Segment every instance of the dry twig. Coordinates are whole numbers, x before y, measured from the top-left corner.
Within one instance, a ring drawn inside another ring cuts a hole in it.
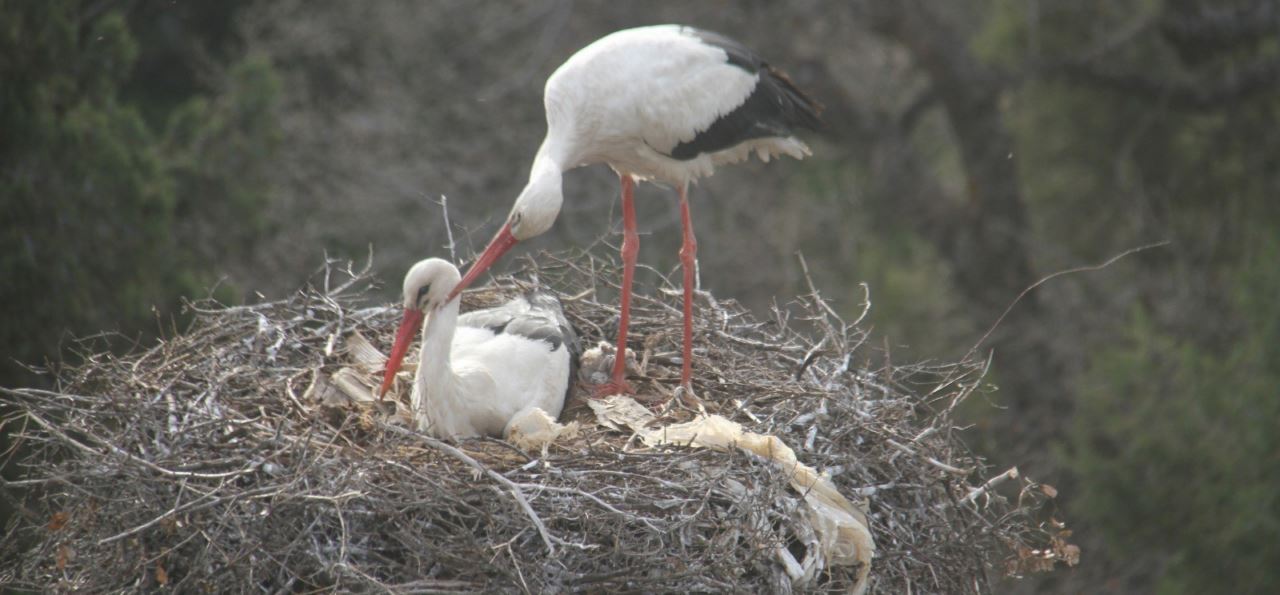
[[[372,408],[339,400],[321,379],[347,364],[346,341],[356,331],[386,349],[399,316],[395,308],[368,304],[361,292],[371,283],[362,272],[328,266],[317,277],[317,284],[283,300],[230,308],[206,301],[194,305],[191,328],[143,351],[121,356],[94,354],[60,370],[56,390],[3,389],[22,477],[3,486],[20,511],[0,546],[0,582],[19,589],[138,591],[164,586],[179,590],[768,591],[795,586],[819,590],[846,590],[856,569],[832,567],[808,585],[795,585],[780,560],[797,560],[812,539],[795,521],[801,500],[774,466],[743,454],[668,447],[642,448],[625,434],[601,428],[576,396],[563,415],[584,425],[578,437],[555,443],[538,458],[492,439],[445,443],[389,426]],[[985,466],[959,442],[949,411],[979,385],[985,362],[869,368],[885,358],[864,345],[865,332],[844,322],[811,286],[808,295],[759,321],[731,300],[704,295],[695,320],[695,384],[708,409],[793,446],[805,463],[830,474],[842,493],[865,499],[878,551],[872,567],[873,591],[965,593],[986,590],[992,573],[1016,567],[1023,552],[1069,552],[1059,525],[1034,520],[1047,491],[1008,473],[987,479]],[[593,290],[616,288],[617,264],[588,254],[542,255],[514,276],[466,294],[464,308],[496,303],[535,279],[567,296],[566,312],[587,345],[611,339],[617,311]],[[652,351],[644,377],[632,379],[642,395],[667,395],[678,384],[679,364],[663,353],[678,353],[679,294],[649,287],[634,301],[632,349]],[[672,408],[661,422],[686,421],[694,413]]]

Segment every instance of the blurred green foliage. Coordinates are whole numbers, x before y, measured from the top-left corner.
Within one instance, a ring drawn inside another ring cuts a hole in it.
[[[226,70],[221,88],[189,94],[161,115],[137,93],[122,94],[141,53],[163,49],[139,46],[124,15],[114,10],[95,15],[89,3],[56,0],[48,2],[4,2],[0,31],[0,186],[5,221],[0,233],[0,302],[4,304],[6,321],[0,332],[8,356],[0,366],[0,384],[30,383],[14,361],[34,362],[56,353],[67,332],[82,336],[99,330],[132,332],[155,327],[152,317],[174,313],[180,296],[202,294],[215,278],[210,257],[229,246],[249,246],[261,229],[258,215],[267,192],[264,170],[278,139],[273,117],[280,87],[268,62],[248,58]],[[173,94],[162,79],[148,82],[160,94]],[[168,121],[160,130],[148,122]]]
[[[1062,463],[1075,474],[1069,517],[1102,535],[1118,561],[1152,555],[1167,562],[1152,588],[1161,593],[1266,592],[1280,581],[1280,435],[1280,266],[1279,138],[1270,132],[1280,114],[1280,98],[1270,95],[1233,99],[1199,109],[1178,109],[1168,102],[1061,78],[1050,78],[1019,86],[1009,100],[1009,123],[1017,138],[1024,195],[1047,240],[1093,258],[1105,257],[1117,238],[1169,239],[1170,247],[1120,266],[1124,283],[1097,287],[1091,301],[1118,305],[1118,313],[1092,317],[1073,348],[1088,355],[1077,379],[1076,408],[1068,445],[1058,451]],[[1131,27],[1147,15],[1176,10],[1175,3],[1042,3],[1041,31],[1029,31],[1026,3],[1001,1],[975,46],[990,62],[1014,65],[1036,51],[1052,56],[1078,56],[1097,41],[1097,31],[1135,31],[1133,39],[1107,61],[1111,71],[1166,78],[1171,86],[1190,79],[1210,87],[1254,60],[1276,58],[1280,49],[1274,37],[1227,42],[1209,49],[1184,47],[1161,20],[1143,30]]]
[[[1161,328],[1146,309],[1138,307],[1121,343],[1098,351],[1079,395],[1080,410],[1074,428],[1069,462],[1083,480],[1076,508],[1104,529],[1119,555],[1127,557],[1153,551],[1172,554],[1167,573],[1154,585],[1160,593],[1264,592],[1280,582],[1280,498],[1275,479],[1280,476],[1280,436],[1275,429],[1280,416],[1280,308],[1273,296],[1280,295],[1280,270],[1272,264],[1280,257],[1280,243],[1272,239],[1257,255],[1263,258],[1242,264],[1226,283],[1234,298],[1231,315],[1249,330],[1219,350]]]

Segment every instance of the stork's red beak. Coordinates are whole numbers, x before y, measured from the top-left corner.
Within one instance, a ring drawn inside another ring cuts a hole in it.
[[[394,378],[400,367],[414,336],[421,327],[424,317],[423,311],[416,309],[406,309],[389,358],[384,373],[384,379],[377,397],[381,400],[394,382]]]
[[[447,297],[446,303],[450,302],[457,297],[460,292],[467,287],[496,261],[500,257],[519,241],[511,233],[510,224],[506,224],[502,227],[481,255],[468,271],[458,284]]]

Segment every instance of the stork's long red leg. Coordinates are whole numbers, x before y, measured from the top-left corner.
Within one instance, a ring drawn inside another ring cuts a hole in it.
[[[632,394],[633,390],[625,380],[626,370],[626,362],[625,353],[629,319],[633,276],[639,249],[639,239],[636,226],[636,218],[633,200],[634,180],[630,175],[620,174],[624,231],[624,236],[621,251],[623,262],[623,276],[621,290],[620,318],[618,330],[617,349],[610,382],[595,387],[593,393],[597,398],[614,394]]]
[[[683,232],[683,241],[680,253],[683,270],[683,340],[681,386],[685,389],[687,395],[692,396],[691,376],[692,354],[692,311],[696,261],[697,245],[692,226],[689,206],[687,200],[687,185],[681,185],[678,190]]]

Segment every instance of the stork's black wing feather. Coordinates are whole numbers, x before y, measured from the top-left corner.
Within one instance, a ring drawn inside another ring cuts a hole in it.
[[[690,27],[682,27],[682,32],[695,36],[703,43],[722,49],[726,54],[727,63],[759,76],[756,86],[741,105],[718,118],[705,130],[701,131],[692,139],[673,148],[670,155],[675,159],[688,160],[703,154],[727,149],[745,141],[760,138],[792,136],[795,130],[802,128],[816,131],[820,126],[819,114],[821,107],[797,88],[784,73],[774,68],[749,49],[736,41],[719,34]]]
[[[509,334],[548,343],[554,352],[563,345],[569,348],[571,354],[576,354],[577,346],[576,336],[567,321],[557,298],[549,293],[535,292],[515,299],[499,307],[469,312],[459,318],[459,325],[486,329],[496,334]]]

